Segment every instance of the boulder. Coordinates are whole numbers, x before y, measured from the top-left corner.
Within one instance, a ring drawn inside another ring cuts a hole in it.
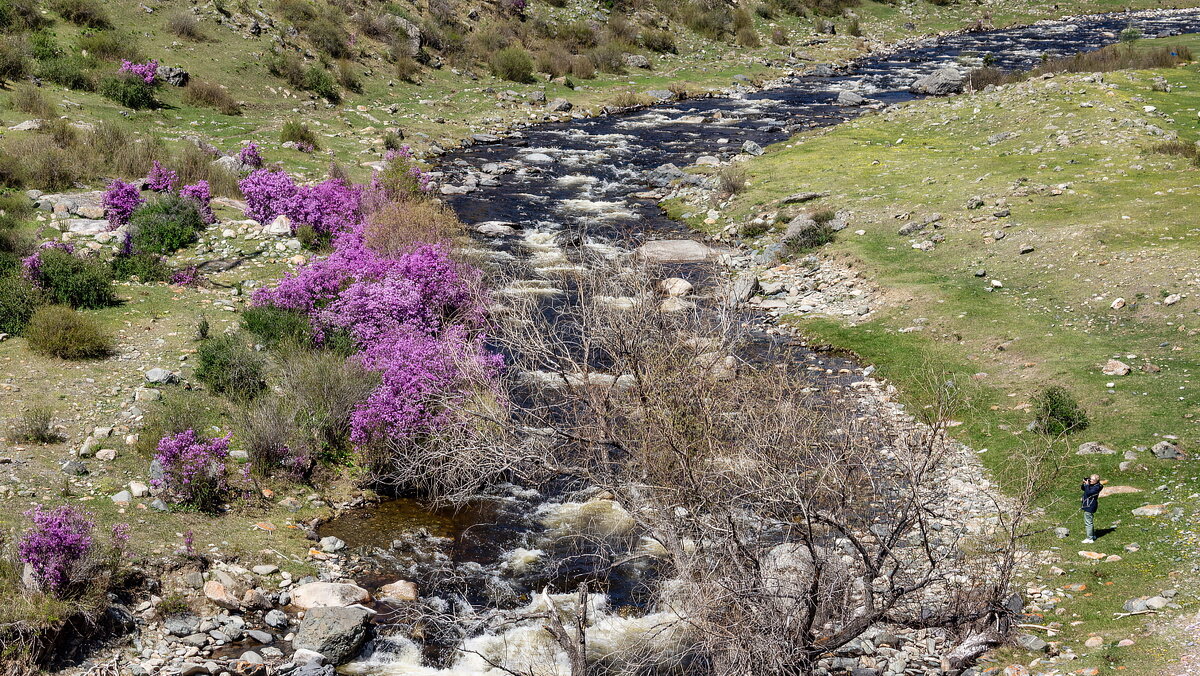
[[[280,236],[290,236],[293,231],[293,224],[290,218],[286,215],[280,214],[268,225],[264,229],[265,234]]]
[[[1130,368],[1127,364],[1115,359],[1109,359],[1102,368],[1102,374],[1109,376],[1124,376],[1130,373]]]
[[[109,220],[99,219],[72,218],[64,221],[64,226],[66,230],[74,234],[88,236],[92,236],[109,231],[111,227]]]
[[[1101,444],[1095,441],[1082,443],[1076,452],[1077,455],[1092,455],[1096,454],[1105,455],[1115,454],[1116,451]]]
[[[1166,506],[1159,504],[1153,504],[1149,505],[1145,505],[1132,510],[1132,514],[1136,516],[1146,516],[1151,517],[1160,516],[1164,514],[1168,511]]]
[[[240,174],[248,171],[253,168],[248,165],[244,164],[237,155],[219,157],[210,164],[227,172],[234,174]]]
[[[327,607],[344,607],[369,601],[370,595],[366,590],[356,585],[347,583],[314,582],[293,587],[292,592],[292,605],[305,610],[314,608]]]
[[[648,172],[646,176],[647,182],[656,187],[667,187],[674,181],[684,178],[685,173],[672,163],[667,163],[656,168]]]
[[[156,77],[170,85],[178,87],[185,87],[189,83],[190,77],[189,73],[182,68],[159,65],[156,70]]]
[[[759,287],[759,282],[756,274],[749,272],[745,272],[738,275],[729,288],[730,299],[734,304],[738,304],[746,302],[755,294]]]
[[[346,543],[340,539],[334,536],[326,536],[320,540],[319,544],[323,552],[330,553],[338,552],[346,547]]]
[[[398,580],[395,582],[381,587],[379,592],[382,597],[400,601],[416,601],[418,597],[418,591],[416,586],[413,582],[405,580]]]
[[[175,382],[179,379],[177,375],[169,370],[155,367],[149,370],[145,373],[145,378],[147,382],[155,384],[163,384]]]
[[[685,296],[691,293],[693,289],[693,285],[685,279],[676,277],[663,280],[659,283],[659,290],[666,295],[672,297],[680,297]]]
[[[751,140],[747,140],[742,144],[741,149],[742,152],[753,156],[760,156],[764,154],[764,149],[757,143]]]
[[[803,203],[827,196],[831,193],[827,192],[818,192],[806,191],[792,194],[782,199],[781,204],[786,205]]]
[[[651,64],[649,60],[646,56],[639,54],[633,54],[627,53],[622,56],[622,60],[625,66],[630,68],[649,69],[651,68]]]
[[[1115,495],[1141,493],[1141,489],[1131,486],[1118,485],[1116,486],[1107,486],[1103,487],[1099,495],[1101,498]]]
[[[962,91],[965,79],[964,74],[956,68],[950,67],[943,67],[932,73],[914,81],[908,90],[912,93],[933,96],[943,96],[953,94]]]
[[[667,102],[675,100],[676,94],[670,90],[655,89],[644,92],[645,96],[657,102]]]
[[[716,254],[711,248],[699,242],[692,240],[654,240],[645,243],[636,250],[638,255],[649,262],[662,264],[669,263],[696,263],[708,261]]]
[[[275,629],[283,629],[287,627],[289,622],[286,614],[278,609],[273,609],[264,614],[264,623],[268,626]]]
[[[419,55],[422,43],[422,34],[420,29],[416,24],[404,18],[392,13],[385,13],[390,20],[399,30],[403,35],[405,39],[401,41],[404,54],[409,57],[416,57]]]
[[[127,505],[133,500],[130,492],[126,490],[122,490],[112,496],[112,502],[119,505]]]
[[[560,97],[552,100],[546,107],[550,112],[568,112],[573,109],[573,104],[566,99]]]
[[[210,580],[204,584],[203,590],[204,596],[220,607],[229,610],[240,610],[240,601],[225,585],[218,581],[214,580]]]
[[[866,100],[863,96],[853,91],[843,90],[838,95],[836,103],[841,106],[860,106],[865,104]]]
[[[1154,456],[1159,459],[1178,459],[1184,456],[1178,447],[1170,441],[1160,441],[1151,447],[1151,451]]]
[[[292,642],[294,648],[314,651],[323,655],[328,662],[335,665],[344,663],[352,659],[367,637],[369,619],[372,612],[362,607],[318,607],[308,611]]]

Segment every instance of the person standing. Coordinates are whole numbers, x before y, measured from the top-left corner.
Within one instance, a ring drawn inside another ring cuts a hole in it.
[[[1094,474],[1084,480],[1081,487],[1082,492],[1081,509],[1083,513],[1086,530],[1086,539],[1082,540],[1082,544],[1089,544],[1094,542],[1094,515],[1098,508],[1099,495],[1103,488],[1099,475]]]

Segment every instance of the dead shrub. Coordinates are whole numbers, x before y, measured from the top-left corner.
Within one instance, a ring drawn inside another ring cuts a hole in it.
[[[194,15],[186,12],[178,12],[169,17],[166,25],[168,32],[178,37],[196,42],[200,42],[205,41],[206,37],[201,27],[200,22]]]
[[[11,106],[16,110],[43,119],[51,117],[55,112],[54,107],[47,100],[39,88],[31,85],[25,85],[14,89],[9,100]]]
[[[431,200],[391,202],[368,217],[365,232],[366,243],[373,249],[383,254],[392,255],[405,251],[422,242],[447,242],[463,233],[463,226],[453,211],[442,203]]]
[[[188,105],[212,108],[225,115],[241,115],[241,107],[225,89],[217,84],[192,78],[184,90],[182,98],[183,102]]]

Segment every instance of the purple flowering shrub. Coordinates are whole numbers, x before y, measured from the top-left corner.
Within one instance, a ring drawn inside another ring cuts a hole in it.
[[[58,241],[48,241],[40,244],[34,253],[22,259],[22,274],[24,278],[40,286],[44,283],[41,273],[42,263],[41,254],[48,250],[60,250],[72,255],[75,251],[74,246],[70,243]]]
[[[173,502],[206,511],[214,510],[222,501],[228,489],[226,461],[230,436],[208,439],[199,437],[194,430],[189,429],[179,433],[166,436],[159,441],[155,458],[162,470],[161,478],[151,480],[153,485],[164,492]]]
[[[151,60],[143,64],[136,63],[128,60],[123,60],[118,73],[127,73],[142,79],[147,84],[154,84],[158,65],[157,60]]]
[[[193,265],[181,268],[173,272],[170,278],[170,283],[183,286],[194,287],[200,284],[202,277],[197,266]]]
[[[244,165],[257,169],[263,167],[263,160],[260,154],[258,145],[254,142],[250,142],[240,150],[238,157]]]
[[[34,578],[41,587],[51,593],[62,593],[74,579],[76,570],[92,549],[94,523],[86,514],[66,505],[51,509],[43,509],[40,504],[25,513],[33,522],[33,526],[25,532],[18,544],[18,556],[20,561],[31,567]]]
[[[361,186],[347,184],[337,179],[328,180],[313,186],[298,186],[284,170],[261,169],[253,172],[239,183],[247,204],[245,212],[247,217],[264,224],[269,223],[282,214],[293,220],[294,227],[309,225],[318,233],[330,234],[346,226],[358,224],[362,219],[363,190]]]
[[[178,177],[177,172],[163,167],[159,161],[155,160],[151,170],[146,178],[145,183],[147,189],[155,192],[166,193],[174,192],[178,181]]]
[[[187,185],[181,188],[179,192],[181,197],[192,200],[196,203],[203,221],[207,225],[214,223],[216,219],[212,211],[211,204],[211,193],[209,183],[205,180],[198,180],[195,184]]]
[[[424,196],[432,190],[432,176],[417,163],[409,147],[405,145],[398,149],[389,151],[385,156],[386,166],[373,180],[373,185],[382,191],[390,200],[404,200]]]
[[[136,186],[119,180],[114,180],[108,187],[103,196],[103,205],[105,209],[105,216],[113,227],[118,227],[128,223],[131,215],[143,202],[140,192]]]

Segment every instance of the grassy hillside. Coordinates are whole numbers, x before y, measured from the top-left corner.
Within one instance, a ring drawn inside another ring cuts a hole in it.
[[[976,449],[1002,482],[1011,459],[1051,440],[1028,430],[1036,393],[1050,385],[1064,386],[1081,402],[1092,423],[1059,443],[1058,488],[1044,500],[1046,531],[1033,542],[1045,576],[1030,585],[1049,588],[1053,603],[1038,602],[1052,631],[1050,638],[1080,655],[1069,667],[1124,667],[1127,673],[1154,673],[1176,655],[1170,631],[1147,635],[1143,617],[1113,618],[1127,599],[1178,588],[1174,602],[1194,613],[1195,532],[1189,523],[1198,472],[1193,461],[1157,460],[1145,449],[1170,439],[1192,454],[1200,444],[1200,402],[1194,381],[1200,360],[1199,231],[1190,213],[1199,174],[1194,143],[1200,136],[1200,67],[1187,65],[1171,69],[1041,77],[981,93],[910,103],[829,130],[800,135],[749,163],[750,186],[726,213],[736,222],[776,211],[779,198],[803,190],[831,192],[814,207],[850,210],[850,225],[822,253],[837,258],[882,288],[883,300],[866,320],[789,319],[816,340],[854,350],[919,402],[919,385],[931,369],[945,369],[972,392],[955,434]],[[1103,499],[1098,524],[1114,530],[1092,545],[1080,545],[1079,478],[1093,472],[1139,491]],[[1095,440],[1117,452],[1110,455],[1076,455],[1078,445]],[[1119,555],[1120,561],[1097,563],[1079,556],[1079,549]],[[1101,370],[1111,358],[1128,364],[1129,375],[1105,375]],[[1130,511],[1145,504],[1167,505],[1161,516],[1134,516]],[[898,233],[937,214],[940,220],[915,232]],[[1189,36],[1168,43],[1196,49],[1200,39]],[[1071,538],[1059,541],[1051,531],[1056,526],[1070,527]],[[1100,636],[1100,647],[1085,646],[1091,636]],[[1063,586],[1083,583],[1082,593]],[[1123,638],[1139,646],[1115,646]]]

